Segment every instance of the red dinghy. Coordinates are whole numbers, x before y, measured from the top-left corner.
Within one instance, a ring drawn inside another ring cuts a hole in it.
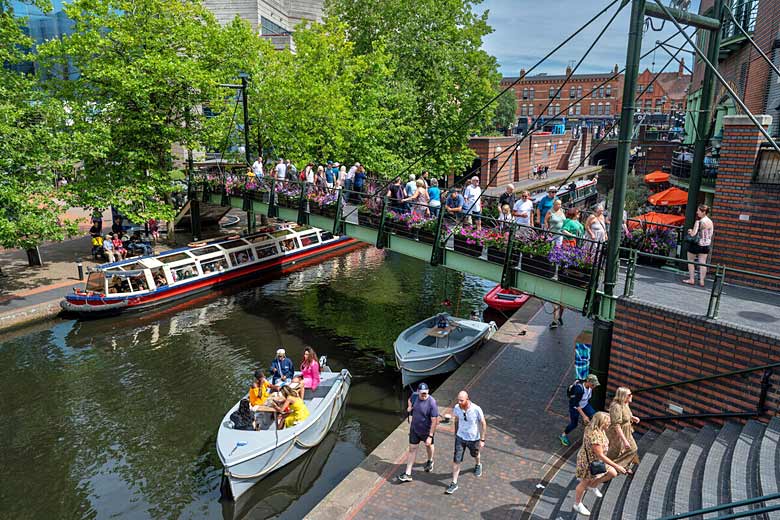
[[[529,295],[517,290],[509,288],[503,290],[499,284],[489,291],[483,298],[484,302],[490,307],[500,311],[513,311],[518,309],[526,303],[530,297]]]

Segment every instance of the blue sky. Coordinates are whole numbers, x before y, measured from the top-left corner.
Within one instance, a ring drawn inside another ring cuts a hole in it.
[[[483,48],[498,59],[500,73],[506,76],[517,76],[521,68],[527,69],[610,2],[602,0],[484,0],[475,8],[479,12],[489,9],[489,23],[495,32],[485,38]],[[617,63],[622,70],[625,63],[630,3],[618,16],[577,72],[609,72]],[[536,70],[552,74],[563,74],[568,63],[579,59],[615,11],[616,7],[609,11]],[[651,49],[657,40],[663,40],[676,31],[672,23],[666,22],[661,32],[647,31],[643,41],[643,53]],[[655,53],[655,72],[671,57],[661,49]],[[652,68],[653,56],[649,55],[641,64],[641,69]],[[691,65],[692,55],[682,52],[677,57],[684,57],[686,64]],[[690,11],[697,12],[699,0],[693,0]],[[672,43],[680,45],[686,41],[679,35]],[[661,26],[661,20],[652,20],[657,29]]]

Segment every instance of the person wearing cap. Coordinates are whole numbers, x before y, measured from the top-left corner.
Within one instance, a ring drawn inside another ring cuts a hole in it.
[[[457,396],[457,405],[453,408],[454,428],[456,434],[453,461],[453,475],[451,483],[446,490],[446,494],[453,494],[458,488],[458,478],[466,447],[470,453],[475,460],[474,472],[476,477],[482,477],[482,467],[480,455],[480,450],[484,448],[487,428],[485,417],[481,407],[470,401],[467,391],[461,391]]]
[[[338,175],[338,165],[333,163],[330,159],[327,163],[327,166],[325,170],[325,174],[326,186],[329,188],[333,188]]]
[[[570,422],[559,437],[559,439],[564,446],[570,446],[570,441],[568,434],[578,426],[579,419],[581,418],[586,426],[589,422],[590,418],[597,412],[589,402],[592,396],[592,390],[601,384],[595,374],[590,374],[583,380],[576,380],[569,388],[568,396],[569,398],[569,410]]]
[[[427,384],[423,382],[418,385],[417,390],[408,400],[407,411],[411,415],[409,438],[409,446],[405,471],[397,477],[399,482],[409,482],[413,480],[411,475],[412,467],[416,459],[417,450],[420,442],[424,442],[428,456],[424,469],[427,473],[432,471],[434,463],[434,438],[439,419],[438,407],[435,399],[429,395],[429,389]]]
[[[276,357],[272,362],[270,367],[271,379],[271,383],[275,385],[279,380],[282,385],[292,380],[294,373],[294,367],[292,361],[286,357],[286,353],[283,348],[279,348],[276,353]]]
[[[449,193],[449,195],[445,201],[445,206],[446,216],[455,219],[459,217],[463,210],[466,201],[457,188],[453,188]]]
[[[544,224],[547,212],[552,209],[554,202],[557,198],[556,195],[558,188],[555,186],[549,186],[547,189],[547,194],[538,202],[536,213],[536,222],[540,225]]]

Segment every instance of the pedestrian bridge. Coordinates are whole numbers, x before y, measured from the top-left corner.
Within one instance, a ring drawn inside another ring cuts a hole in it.
[[[444,215],[416,218],[396,210],[384,194],[370,194],[316,187],[308,183],[269,181],[272,185],[259,183],[233,190],[207,183],[198,184],[198,199],[211,204],[248,211],[250,226],[258,214],[309,225],[351,237],[363,242],[438,265],[478,276],[589,315],[596,311],[593,307],[603,255],[604,244],[593,243],[571,248],[570,258],[555,264],[555,257],[550,256],[556,237],[542,229],[513,225],[511,234],[494,228],[497,222],[489,218],[483,218],[483,230],[479,232],[459,219],[445,219]],[[411,203],[411,210],[425,210]],[[567,265],[577,261],[580,265]]]

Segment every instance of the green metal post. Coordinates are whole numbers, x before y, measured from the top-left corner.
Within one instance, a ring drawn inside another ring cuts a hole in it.
[[[342,189],[337,190],[336,212],[334,220],[334,224],[331,232],[335,235],[339,235],[343,234],[343,224],[341,221],[343,217],[342,196]]]
[[[431,258],[430,262],[433,267],[442,264],[444,248],[441,243],[441,232],[443,227],[444,215],[444,208],[440,207],[436,229],[434,236],[434,242],[433,242]]]
[[[276,201],[275,187],[276,183],[276,178],[272,176],[269,196],[268,215],[269,218],[273,218],[278,217],[278,209]]]
[[[515,241],[515,234],[516,224],[513,222],[510,226],[509,235],[507,240],[507,244],[501,280],[501,284],[502,288],[509,288],[513,286],[515,282],[515,266],[511,265],[512,254],[513,250],[513,245]]]
[[[601,308],[595,321],[591,355],[590,372],[598,376],[601,385],[594,392],[594,403],[598,409],[602,409],[605,403],[612,334],[612,321],[614,317],[614,294],[618,274],[620,238],[622,234],[623,214],[627,181],[629,170],[630,149],[634,127],[635,95],[641,51],[646,0],[632,0],[632,5],[625,73],[623,97],[614,182],[614,188],[606,266],[604,289],[604,294],[601,300]]]
[[[695,222],[704,165],[704,161],[711,128],[711,114],[715,90],[715,71],[709,67],[705,67],[702,88],[702,95],[696,125],[697,133],[695,141],[693,161],[691,166],[684,229],[691,229]],[[715,29],[709,31],[707,58],[712,64],[717,64],[721,40],[721,30]],[[715,16],[722,21],[724,8],[723,0],[715,0],[713,8]],[[681,257],[685,259],[688,245],[684,240],[681,249]]]
[[[385,231],[386,214],[387,200],[387,196],[384,196],[381,211],[380,219],[377,236],[376,249],[383,249],[386,244],[386,237],[387,233]]]
[[[308,188],[308,184],[305,182],[300,182],[301,192],[299,199],[299,203],[297,223],[300,225],[309,225],[309,213],[306,209],[307,201],[306,197]]]

